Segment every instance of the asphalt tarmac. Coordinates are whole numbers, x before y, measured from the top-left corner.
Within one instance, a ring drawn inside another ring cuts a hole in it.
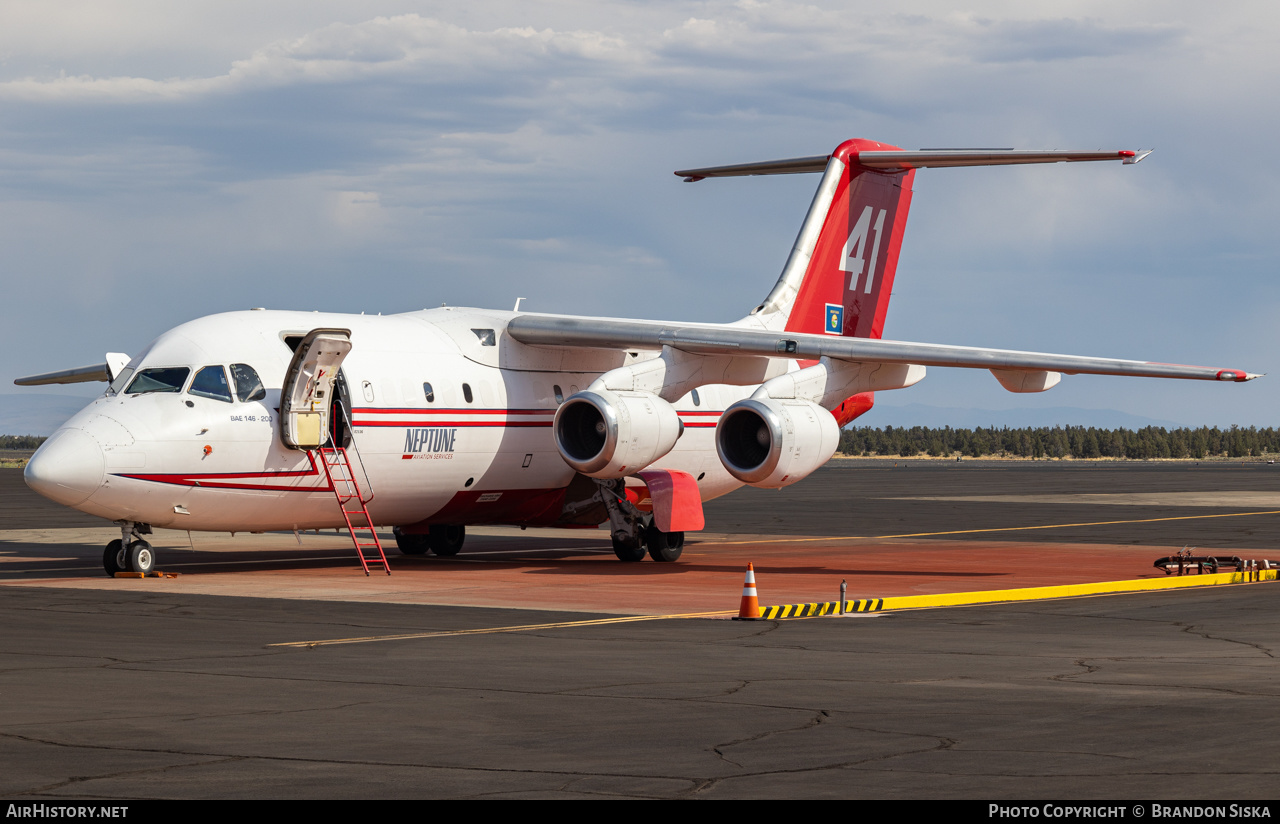
[[[339,542],[288,548],[291,534],[256,568],[250,551],[211,548],[177,580],[110,580],[94,567],[110,526],[44,503],[21,487],[19,471],[0,472],[0,693],[0,794],[45,800],[163,798],[698,798],[1263,799],[1272,797],[1280,761],[1271,742],[1279,703],[1280,589],[1275,583],[790,621],[742,622],[587,609],[576,600],[573,575],[547,575],[539,557],[592,565],[591,591],[608,575],[627,598],[663,592],[711,561],[630,565],[592,560],[600,536],[563,540],[527,535],[534,549],[512,549],[513,537],[479,536],[455,562],[428,561],[378,582],[352,571]],[[887,562],[934,550],[960,561],[978,539],[1003,557],[1146,559],[1186,543],[1254,557],[1280,556],[1280,473],[1267,464],[835,463],[783,492],[744,490],[707,506],[715,565],[740,588],[737,564],[763,548],[813,545],[829,554],[866,545]],[[427,582],[465,568],[469,589],[483,589],[484,575],[537,568],[543,609],[449,605]],[[967,580],[937,574],[903,578],[915,590]],[[976,577],[1001,573],[978,562],[964,567]],[[195,591],[220,580],[234,596]]]

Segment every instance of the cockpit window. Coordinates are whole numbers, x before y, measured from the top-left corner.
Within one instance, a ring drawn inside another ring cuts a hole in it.
[[[232,398],[224,369],[220,366],[206,366],[197,373],[188,392],[192,395],[214,399],[230,403]]]
[[[108,387],[111,394],[118,394],[127,383],[135,368],[126,366],[115,378]]]
[[[256,370],[246,364],[232,364],[230,368],[232,377],[235,384],[237,399],[242,402],[261,400],[265,397],[265,390]]]
[[[162,367],[144,369],[139,372],[129,385],[125,393],[131,395],[151,393],[179,393],[191,371],[185,367]]]

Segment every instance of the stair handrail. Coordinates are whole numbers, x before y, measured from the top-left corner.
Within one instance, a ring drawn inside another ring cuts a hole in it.
[[[375,493],[356,439],[354,428],[343,401],[339,399],[335,405],[338,409],[346,423],[347,429],[351,434],[351,444],[355,451],[362,474],[367,482],[365,488],[368,492],[368,498],[364,498],[357,489],[357,494],[363,503],[367,503],[375,498]],[[334,448],[344,448],[336,443]],[[350,469],[350,461],[347,465]]]

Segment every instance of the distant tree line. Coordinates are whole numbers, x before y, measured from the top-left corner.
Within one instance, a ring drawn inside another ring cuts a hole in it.
[[[0,435],[0,449],[17,449],[22,450],[38,448],[46,439],[47,437],[26,435],[22,436],[8,435]]]
[[[1232,426],[1229,430],[1213,427],[1166,429],[1162,427],[1146,427],[1135,430],[1121,428],[1112,430],[1090,427],[938,429],[922,427],[898,428],[887,426],[882,429],[865,427],[845,429],[841,435],[840,452],[855,456],[893,456],[908,457],[924,455],[936,457],[965,456],[971,457],[996,456],[1035,458],[1125,458],[1130,459],[1227,457],[1238,458],[1280,453],[1280,429]]]
[[[1160,427],[1109,430],[1092,427],[988,428],[965,429],[887,426],[881,429],[866,427],[844,429],[841,434],[839,452],[854,456],[943,457],[964,456],[971,457],[994,456],[1033,458],[1117,458],[1140,459],[1164,458],[1253,457],[1280,453],[1280,430],[1273,428],[1212,427],[1167,429]],[[47,439],[41,436],[0,435],[0,449],[34,450]]]

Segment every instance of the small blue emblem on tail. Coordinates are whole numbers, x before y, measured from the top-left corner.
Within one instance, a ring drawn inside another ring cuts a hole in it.
[[[825,323],[824,332],[828,334],[833,334],[840,335],[843,331],[843,321],[844,307],[838,304],[825,304]]]

